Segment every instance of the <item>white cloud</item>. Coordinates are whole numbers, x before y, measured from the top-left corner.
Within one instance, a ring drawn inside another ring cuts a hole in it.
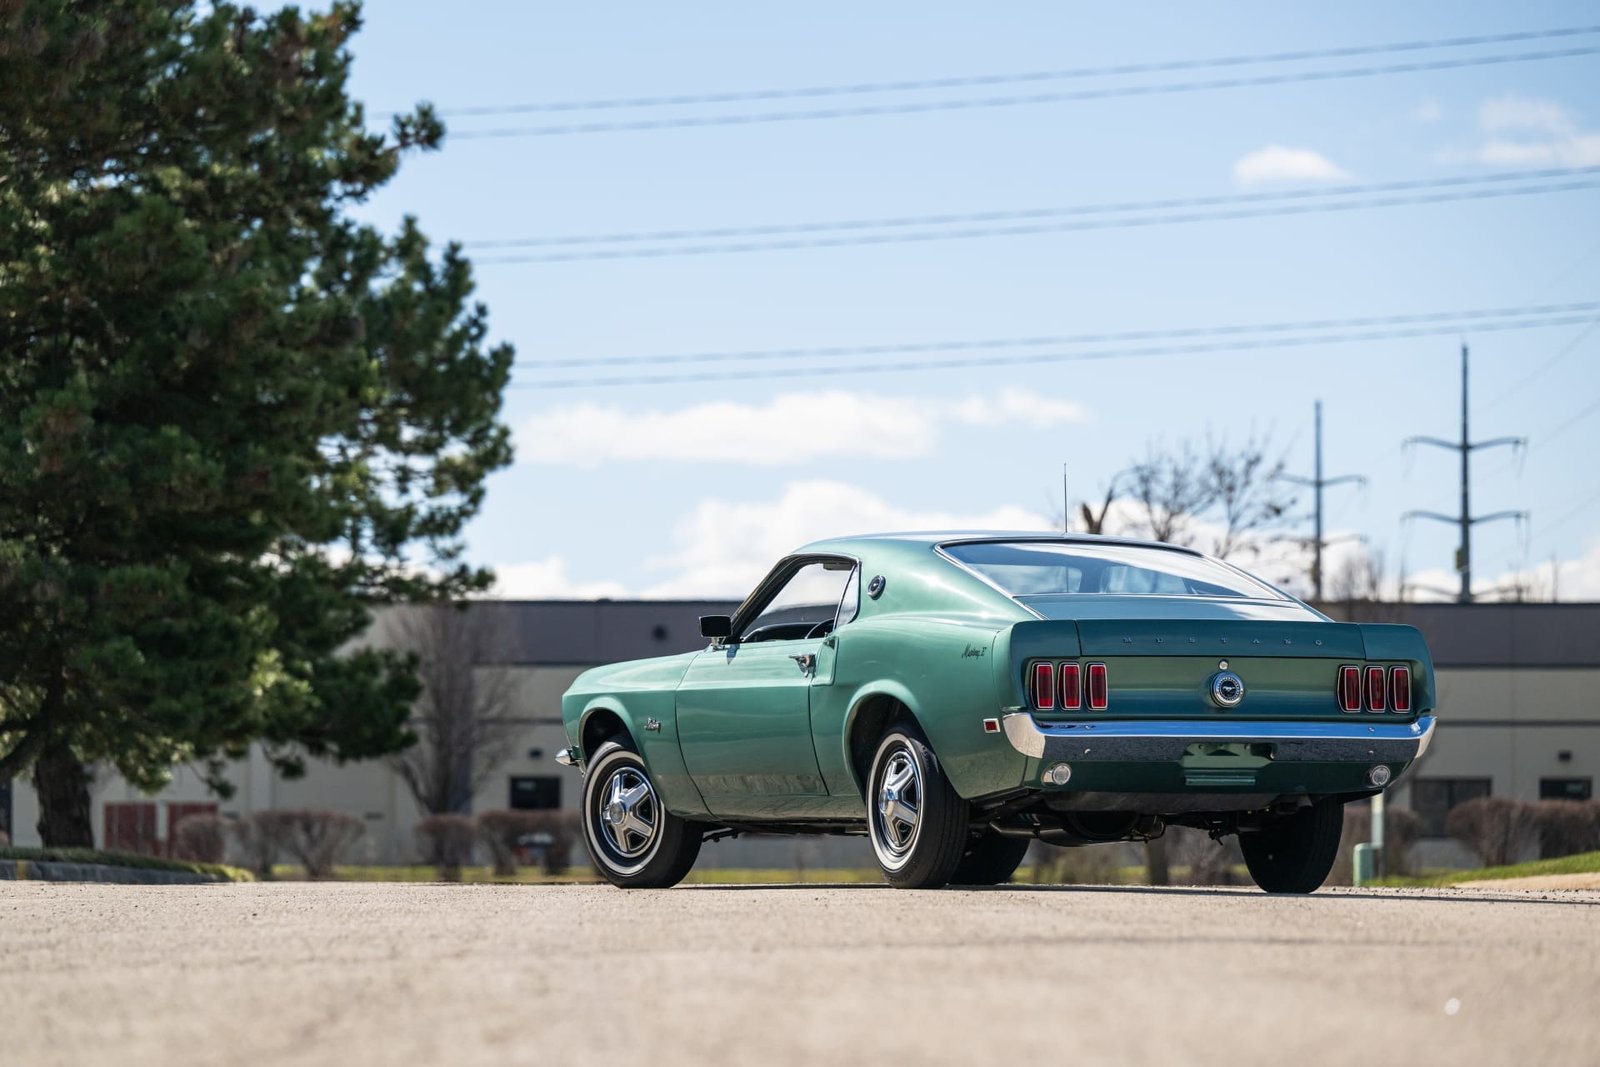
[[[1325,156],[1311,149],[1271,145],[1246,153],[1234,163],[1232,170],[1234,180],[1240,187],[1251,187],[1283,181],[1301,181],[1335,183],[1349,180],[1351,175]]]
[[[502,564],[495,567],[496,581],[489,596],[504,599],[595,599],[604,597],[619,598],[626,595],[625,587],[617,581],[575,581],[569,576],[567,560],[559,554],[537,561]]]
[[[1479,125],[1485,133],[1526,132],[1542,133],[1559,136],[1575,132],[1577,124],[1571,112],[1556,101],[1508,95],[1484,101],[1479,110]]]
[[[1088,421],[1088,410],[1077,402],[1044,396],[1019,387],[1009,387],[992,397],[972,396],[947,408],[952,420],[972,425],[991,426],[1007,423],[1019,423],[1032,428],[1044,428],[1055,425]]]
[[[873,532],[950,529],[1049,529],[1052,525],[1047,517],[1020,507],[1007,506],[976,512],[899,507],[862,488],[834,481],[814,480],[789,483],[776,500],[742,502],[704,499],[673,529],[671,550],[646,564],[668,576],[644,590],[642,595],[671,597],[744,596],[777,559],[804,543],[828,537]]]
[[[1475,162],[1498,167],[1579,167],[1600,165],[1600,133],[1583,130],[1575,113],[1558,102],[1546,99],[1509,95],[1487,100],[1480,106],[1478,120],[1484,140],[1465,157]],[[1462,158],[1459,153],[1446,159]]]
[[[1418,123],[1427,124],[1435,123],[1443,119],[1444,113],[1439,103],[1434,98],[1425,98],[1414,107],[1411,113],[1412,119]]]
[[[1547,601],[1557,597],[1562,601],[1600,601],[1600,541],[1594,541],[1577,560],[1550,560],[1525,568],[1513,568],[1491,574],[1479,563],[1475,568],[1474,595],[1483,600],[1524,600]],[[1440,569],[1432,569],[1407,576],[1409,585],[1425,587],[1414,592],[1414,600],[1453,599],[1459,586],[1458,572]]]
[[[977,396],[954,402],[931,398],[894,397],[834,390],[782,394],[762,403],[709,402],[672,410],[629,410],[618,406],[587,403],[535,413],[518,432],[518,456],[532,462],[594,466],[603,462],[640,460],[715,461],[761,466],[804,462],[831,455],[901,460],[930,454],[944,424],[994,425],[1009,422],[1034,428],[1085,421],[1089,414],[1080,404],[1038,395],[1020,388],[1008,388],[991,397]]]

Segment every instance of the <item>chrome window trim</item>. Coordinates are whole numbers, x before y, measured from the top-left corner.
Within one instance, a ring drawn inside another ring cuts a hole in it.
[[[1162,596],[1177,600],[1212,600],[1230,603],[1247,603],[1271,605],[1289,604],[1303,607],[1325,620],[1332,621],[1328,616],[1264,580],[1232,564],[1187,547],[1158,542],[1115,541],[1117,547],[1145,548],[1157,551],[1169,551],[1201,559],[1236,573],[1251,583],[1277,593],[1277,598],[1247,597],[1206,597],[1193,594],[1053,593],[1014,594],[981,572],[948,552],[947,546],[974,544],[1042,543],[1047,544],[1080,545],[1090,549],[1100,547],[1100,541],[1075,538],[1070,535],[1040,535],[1029,537],[980,537],[953,539],[936,543],[933,551],[943,559],[986,584],[1041,619],[1050,618],[1021,600],[1020,596],[1080,597],[1087,596]]]
[[[712,648],[738,644],[737,637],[748,622],[754,621],[799,569],[811,563],[829,561],[850,562],[853,572],[859,572],[861,565],[859,558],[844,553],[819,552],[800,554],[784,557],[765,576],[732,614],[729,638],[713,644]]]

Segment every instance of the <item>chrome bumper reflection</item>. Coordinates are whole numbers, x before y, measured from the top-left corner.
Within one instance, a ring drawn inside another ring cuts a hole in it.
[[[1359,720],[1345,722],[1160,720],[1041,723],[1025,711],[1004,716],[1003,729],[1013,747],[1030,757],[1073,762],[1157,762],[1181,760],[1192,743],[1260,743],[1273,745],[1273,761],[1407,763],[1423,755],[1432,738],[1436,720],[1433,716],[1422,716],[1410,724]]]

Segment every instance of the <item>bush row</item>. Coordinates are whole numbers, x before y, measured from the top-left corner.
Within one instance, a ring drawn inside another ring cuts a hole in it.
[[[1600,850],[1600,803],[1566,800],[1523,801],[1514,798],[1489,796],[1464,802],[1451,809],[1446,820],[1447,833],[1473,851],[1485,866],[1501,866],[1520,862],[1536,850],[1539,858],[1546,859]]]
[[[449,813],[431,816],[419,822],[414,832],[425,862],[436,867],[443,880],[459,880],[461,869],[472,863],[480,845],[486,851],[497,876],[515,876],[520,862],[536,858],[546,873],[559,874],[570,865],[573,847],[580,833],[578,812],[554,810],[522,811],[490,811],[476,816]]]
[[[259,877],[271,877],[273,866],[285,856],[300,864],[309,878],[330,878],[347,849],[365,834],[365,826],[361,819],[343,813],[323,811],[255,811],[234,820],[204,813],[185,817],[174,830],[173,856],[204,863],[221,863],[231,841],[242,863]]]

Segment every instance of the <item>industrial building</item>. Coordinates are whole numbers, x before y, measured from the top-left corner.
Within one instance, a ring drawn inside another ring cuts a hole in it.
[[[1394,803],[1417,811],[1429,833],[1441,837],[1450,807],[1478,795],[1590,799],[1600,767],[1600,604],[1363,604],[1325,606],[1334,617],[1410,623],[1425,632],[1438,670],[1440,728],[1435,741],[1420,764],[1390,793]],[[502,671],[511,687],[517,737],[505,759],[472,798],[473,811],[577,807],[580,785],[578,773],[556,766],[552,756],[567,743],[560,721],[560,695],[581,671],[598,664],[685,651],[700,646],[698,615],[730,612],[726,601],[490,601],[475,609],[494,613],[498,653],[483,669]],[[258,750],[233,767],[234,796],[224,800],[211,795],[191,769],[179,767],[169,788],[148,797],[107,771],[96,777],[93,808],[97,842],[106,847],[160,852],[177,820],[197,810],[236,815],[263,809],[339,810],[361,818],[367,826],[360,859],[378,863],[416,861],[415,825],[422,816],[401,778],[386,760],[338,765],[313,761],[301,779],[285,780]],[[836,839],[740,839],[707,846],[706,860],[714,863],[789,867],[871,862],[864,840]],[[37,844],[35,797],[21,779],[0,794],[0,817],[17,845]],[[393,644],[398,609],[378,619],[368,640]]]

